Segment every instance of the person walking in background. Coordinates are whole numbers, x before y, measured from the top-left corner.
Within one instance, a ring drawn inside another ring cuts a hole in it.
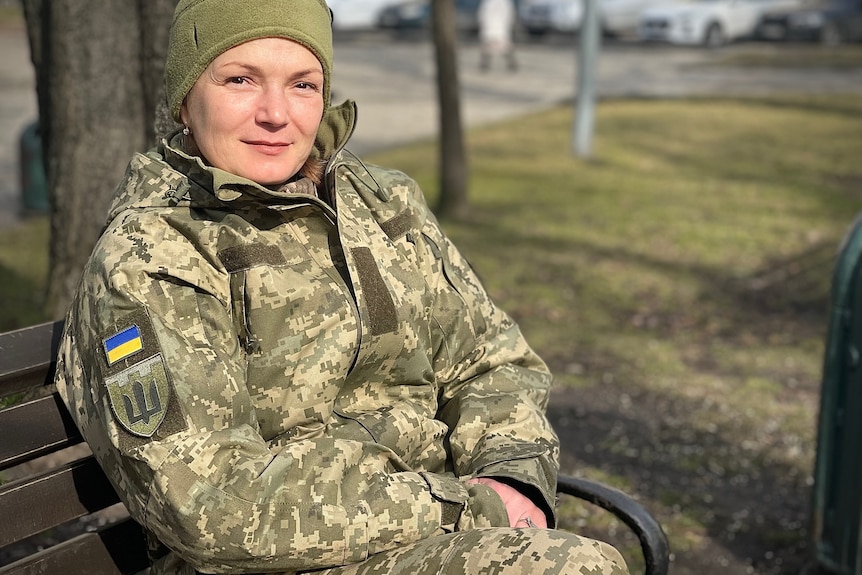
[[[492,58],[501,57],[505,58],[509,71],[517,71],[517,66],[512,35],[515,21],[515,8],[513,0],[482,0],[478,10],[479,33],[481,45],[480,70],[489,71]]]

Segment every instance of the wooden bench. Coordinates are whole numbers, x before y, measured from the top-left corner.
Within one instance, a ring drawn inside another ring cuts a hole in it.
[[[0,575],[44,574],[51,575],[135,574],[147,569],[148,561],[143,531],[118,504],[118,496],[88,450],[69,461],[45,465],[45,459],[55,459],[83,441],[62,401],[52,387],[56,353],[62,327],[61,321],[0,334],[0,403],[0,470],[0,474],[22,475],[0,487]],[[669,561],[668,543],[659,523],[638,503],[623,493],[586,479],[561,476],[558,483],[558,492],[583,499],[610,511],[636,533],[640,541],[648,575],[666,575]],[[113,510],[105,520],[100,517],[109,507]]]

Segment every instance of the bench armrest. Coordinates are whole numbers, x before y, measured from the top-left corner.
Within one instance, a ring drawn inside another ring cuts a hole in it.
[[[669,546],[667,538],[658,521],[641,505],[625,493],[597,482],[582,478],[560,475],[557,482],[557,492],[581,499],[607,510],[626,524],[638,536],[645,562],[646,575],[667,575],[669,567]]]

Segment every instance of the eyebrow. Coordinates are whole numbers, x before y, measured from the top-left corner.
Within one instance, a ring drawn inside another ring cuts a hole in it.
[[[255,65],[236,61],[229,61],[219,65],[219,69],[223,69],[227,67],[234,66],[238,67],[252,74],[261,75],[263,71],[261,68]],[[323,74],[323,71],[319,68],[312,67],[297,71],[291,74],[291,78],[296,78],[306,76],[312,74]]]

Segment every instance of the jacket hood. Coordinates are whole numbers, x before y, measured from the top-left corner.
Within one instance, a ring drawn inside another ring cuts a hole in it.
[[[196,208],[219,207],[244,195],[275,202],[307,190],[302,181],[289,183],[276,190],[261,185],[248,179],[205,164],[199,156],[190,155],[181,148],[181,131],[177,130],[162,140],[159,145],[145,153],[134,155],[118,188],[109,211],[108,222],[122,211],[131,208],[174,207],[181,203]],[[340,105],[327,109],[320,124],[312,153],[312,158],[321,158],[329,163],[346,144],[354,130],[357,112],[355,103],[350,99]]]

